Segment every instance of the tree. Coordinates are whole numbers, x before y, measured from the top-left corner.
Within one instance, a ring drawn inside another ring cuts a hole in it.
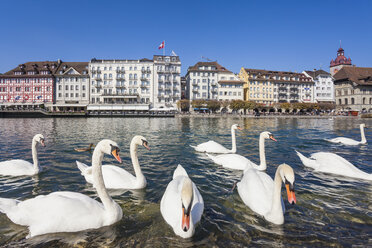
[[[253,101],[244,101],[244,107],[243,105],[244,112],[246,115],[246,110],[248,110],[252,109],[252,110],[256,108],[256,103]]]
[[[292,107],[290,103],[286,102],[284,103],[280,103],[280,105],[279,105],[281,109],[291,109],[291,107]]]
[[[245,104],[243,100],[232,100],[230,104],[230,108],[235,111],[237,111],[244,108]]]
[[[183,100],[179,100],[177,103],[177,107],[182,111],[189,111],[190,105],[190,101],[186,99],[181,99]]]
[[[214,112],[218,111],[221,107],[221,102],[216,100],[210,100],[206,102],[207,106],[207,108],[213,112]]]
[[[194,108],[201,108],[205,106],[206,105],[206,101],[204,100],[192,100],[192,101],[191,103]]]

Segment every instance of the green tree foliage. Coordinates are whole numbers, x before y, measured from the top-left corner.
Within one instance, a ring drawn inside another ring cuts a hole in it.
[[[192,100],[192,101],[191,103],[194,108],[201,108],[205,106],[206,106],[206,101],[204,100]]]
[[[177,103],[177,107],[182,111],[189,111],[190,105],[190,101],[186,99],[181,99],[183,100],[179,100]]]
[[[221,106],[221,102],[216,100],[210,100],[206,102],[207,108],[213,112],[215,112],[219,110],[220,110]]]
[[[230,108],[235,111],[237,111],[244,108],[245,104],[246,103],[242,100],[232,100],[230,103]]]

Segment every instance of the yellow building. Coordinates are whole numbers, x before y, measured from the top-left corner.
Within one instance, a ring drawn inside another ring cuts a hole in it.
[[[240,79],[245,82],[243,87],[244,89],[244,100],[248,101],[253,101],[264,104],[269,106],[274,103],[274,84],[271,79],[272,79],[271,74],[273,74],[269,71],[256,69],[248,69],[242,67],[239,73]]]

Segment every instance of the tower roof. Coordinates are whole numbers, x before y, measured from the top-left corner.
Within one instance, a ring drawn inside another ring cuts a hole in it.
[[[332,59],[330,63],[330,67],[341,65],[352,65],[351,62],[351,58],[346,58],[344,55],[344,49],[341,47],[340,47],[337,52],[337,56],[335,60]]]

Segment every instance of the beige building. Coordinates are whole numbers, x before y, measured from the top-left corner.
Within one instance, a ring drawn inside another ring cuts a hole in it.
[[[360,67],[343,67],[334,75],[334,79],[336,104],[336,109],[339,110],[346,111],[351,110],[363,112],[372,112],[372,68]]]
[[[311,78],[301,73],[281,71],[273,71],[254,69],[241,68],[239,76],[245,83],[244,86],[244,94],[245,100],[255,101],[255,102],[264,104],[268,106],[278,102],[314,102],[314,83]]]

